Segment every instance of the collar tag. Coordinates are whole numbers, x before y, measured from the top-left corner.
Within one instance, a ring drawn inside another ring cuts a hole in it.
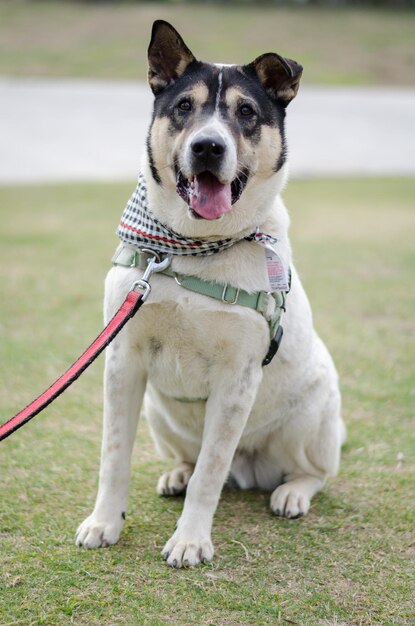
[[[268,243],[263,241],[259,241],[259,244],[264,248],[267,271],[271,291],[281,290],[282,291],[288,291],[289,288],[287,272],[280,257],[273,247]]]

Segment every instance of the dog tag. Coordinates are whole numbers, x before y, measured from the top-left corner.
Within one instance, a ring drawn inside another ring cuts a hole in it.
[[[264,247],[267,271],[271,290],[272,291],[276,290],[287,291],[289,288],[287,274],[281,259],[275,250],[267,243],[259,242]]]

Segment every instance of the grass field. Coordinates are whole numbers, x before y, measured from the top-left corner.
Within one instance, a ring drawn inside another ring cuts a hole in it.
[[[409,626],[415,624],[413,565],[414,550],[413,485],[415,450],[413,412],[414,401],[413,282],[415,263],[413,243],[415,181],[409,179],[292,181],[285,195],[293,220],[292,234],[296,260],[314,307],[316,325],[332,351],[340,373],[349,439],[345,447],[340,474],[314,501],[309,516],[297,521],[279,520],[269,514],[267,493],[224,491],[215,520],[213,538],[217,552],[214,563],[192,570],[171,571],[160,558],[160,550],[171,533],[182,506],[181,498],[161,499],[155,495],[156,480],[166,465],[155,457],[144,422],[140,426],[133,462],[134,468],[126,525],[119,544],[109,549],[89,552],[76,548],[72,539],[77,526],[93,506],[97,478],[100,440],[102,358],[50,409],[0,445],[0,625],[60,625],[117,626],[170,624],[231,626],[295,624],[305,626]],[[116,241],[114,227],[133,185],[74,185],[68,186],[0,188],[0,281],[1,289],[0,330],[0,420],[5,420],[45,387],[76,357],[101,327],[102,284]]]
[[[123,79],[144,79],[146,75],[146,52],[153,20],[162,18],[171,21],[183,35],[186,41],[199,57],[210,61],[233,62],[249,62],[256,56],[266,51],[275,51],[298,60],[305,67],[304,78],[305,83],[342,84],[380,84],[413,86],[415,80],[414,11],[334,7],[299,7],[293,8],[246,6],[202,3],[198,5],[149,2],[99,2],[87,3],[22,0],[0,0],[0,74],[23,76],[70,76]]]

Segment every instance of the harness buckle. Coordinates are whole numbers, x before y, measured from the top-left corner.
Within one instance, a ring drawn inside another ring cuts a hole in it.
[[[226,299],[226,293],[229,286],[228,284],[225,284],[222,292],[221,299],[224,303],[230,304],[233,305],[237,303],[239,296],[240,292],[240,288],[236,288],[235,296],[233,301]]]
[[[266,366],[270,363],[277,352],[281,343],[282,338],[283,334],[283,328],[280,324],[277,328],[275,335],[271,341],[269,347],[267,354],[262,362],[262,366]]]

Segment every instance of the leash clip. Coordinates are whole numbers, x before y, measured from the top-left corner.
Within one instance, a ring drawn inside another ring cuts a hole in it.
[[[150,294],[151,290],[151,286],[149,280],[152,274],[165,270],[171,264],[171,256],[167,255],[164,259],[160,260],[160,256],[156,253],[149,250],[145,250],[154,256],[147,261],[147,266],[141,279],[134,282],[131,288],[132,290],[142,291],[141,300],[144,302]]]

